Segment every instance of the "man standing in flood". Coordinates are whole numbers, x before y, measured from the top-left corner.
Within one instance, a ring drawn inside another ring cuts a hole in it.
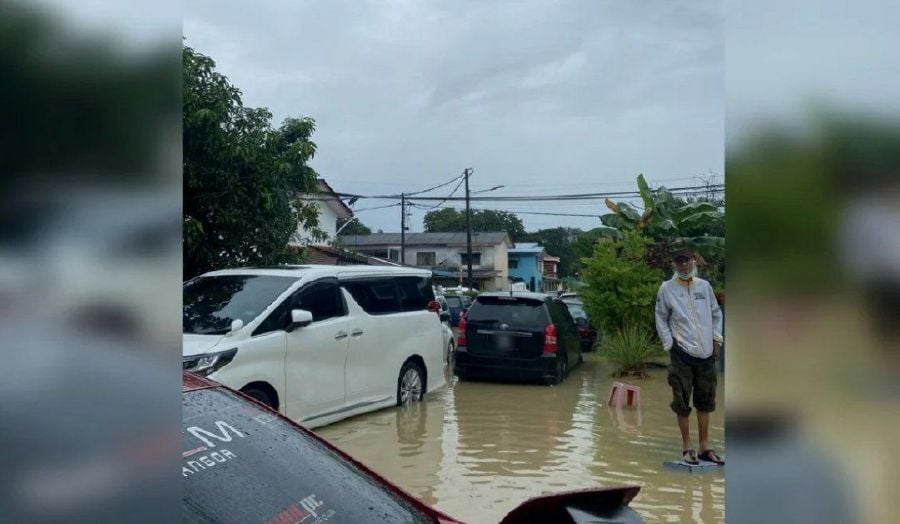
[[[672,410],[676,413],[683,444],[683,460],[689,464],[699,464],[699,459],[720,464],[725,463],[708,444],[709,415],[715,408],[717,377],[716,361],[721,350],[722,339],[722,314],[711,285],[707,281],[697,277],[697,255],[691,247],[679,247],[672,251],[671,256],[675,273],[672,278],[661,285],[658,293],[655,310],[656,327],[664,349],[670,353],[670,363],[668,367],[668,380],[673,392]],[[697,411],[699,439],[699,456],[691,444],[690,429],[691,399],[693,395],[693,406]]]

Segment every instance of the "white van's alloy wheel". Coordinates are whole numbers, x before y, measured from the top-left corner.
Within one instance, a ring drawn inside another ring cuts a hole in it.
[[[420,401],[423,395],[423,383],[422,374],[418,365],[411,362],[407,362],[401,371],[399,382],[398,397],[398,404],[404,405]]]

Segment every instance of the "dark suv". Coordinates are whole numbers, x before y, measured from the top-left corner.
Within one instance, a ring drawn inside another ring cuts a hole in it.
[[[560,300],[543,294],[522,292],[507,293],[486,293],[478,296],[460,323],[456,357],[455,374],[461,378],[474,377],[541,380],[556,385],[567,376],[569,369],[582,361],[579,339],[572,316]]]

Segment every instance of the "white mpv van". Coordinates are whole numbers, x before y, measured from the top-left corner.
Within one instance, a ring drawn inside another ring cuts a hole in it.
[[[425,394],[445,385],[442,326],[438,315],[427,308],[434,299],[430,271],[397,267],[304,265],[212,271],[184,283],[183,304],[183,368],[207,376],[267,404],[308,427],[316,427],[367,411],[421,400]]]

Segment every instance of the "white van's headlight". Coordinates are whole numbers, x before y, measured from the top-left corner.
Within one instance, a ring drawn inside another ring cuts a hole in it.
[[[205,376],[211,374],[232,361],[237,352],[237,348],[220,352],[187,357],[183,357],[183,370],[190,371]]]

